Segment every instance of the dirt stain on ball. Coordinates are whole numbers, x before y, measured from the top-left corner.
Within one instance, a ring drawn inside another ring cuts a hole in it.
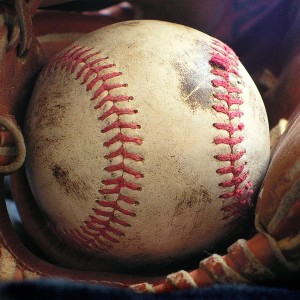
[[[206,81],[203,81],[203,77],[199,74],[197,69],[193,69],[186,67],[188,66],[183,65],[177,61],[173,61],[173,65],[179,77],[179,84],[178,88],[181,95],[183,102],[187,104],[192,111],[196,111],[199,109],[207,109],[207,108],[211,109],[211,87],[207,85]],[[200,68],[199,72],[201,72]]]
[[[66,168],[64,168],[56,164],[51,167],[53,177],[55,178],[57,182],[65,191],[67,195],[73,195],[82,199],[86,199],[86,195],[85,191],[87,191],[88,187],[78,178],[74,174],[70,176],[70,171]]]
[[[186,191],[176,197],[176,200],[177,204],[175,208],[175,212],[174,216],[183,214],[186,210],[187,209],[193,209],[193,207],[196,211],[201,207],[206,203],[207,204],[211,203],[211,198],[210,198],[207,190],[202,186],[197,189],[191,189],[190,191]],[[200,206],[199,203],[203,203]]]

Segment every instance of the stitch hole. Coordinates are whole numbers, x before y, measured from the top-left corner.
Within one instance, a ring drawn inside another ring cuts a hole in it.
[[[220,63],[216,62],[210,62],[211,66],[214,68],[220,69],[225,71],[226,69],[226,67]]]
[[[94,109],[96,109],[100,108],[101,104],[101,99],[102,101],[105,97],[109,95],[109,91],[105,90],[103,91],[99,94],[94,93],[91,97],[90,100],[93,101],[97,99],[98,98],[99,98],[98,101],[99,99],[99,103],[94,106]],[[105,103],[108,102],[107,100]]]

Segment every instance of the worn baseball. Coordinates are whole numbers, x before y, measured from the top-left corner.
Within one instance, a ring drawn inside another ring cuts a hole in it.
[[[231,237],[252,212],[255,196],[264,176],[269,160],[269,131],[266,113],[261,97],[254,83],[234,52],[222,42],[194,29],[180,25],[158,21],[142,20],[117,23],[97,30],[80,39],[53,58],[40,74],[29,105],[24,129],[27,149],[26,171],[30,187],[37,203],[45,215],[54,234],[71,247],[93,256],[138,266],[170,261],[212,248]]]

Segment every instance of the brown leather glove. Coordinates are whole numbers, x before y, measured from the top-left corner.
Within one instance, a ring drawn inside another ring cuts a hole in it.
[[[9,174],[13,177],[18,177],[21,172],[20,168],[24,162],[26,151],[21,128],[29,98],[37,75],[50,56],[47,45],[42,40],[40,44],[34,34],[31,21],[40,1],[33,1],[17,0],[15,1],[7,1],[1,4],[0,19],[0,54],[0,77],[1,81],[0,104],[0,187],[1,194],[0,207],[0,280],[6,280],[35,278],[44,277],[59,277],[124,286],[141,281],[143,278],[98,272],[92,272],[75,271],[52,264],[27,247],[19,237],[12,226],[6,207],[3,183],[4,175]],[[27,187],[21,180],[14,187],[14,195],[21,195],[16,199],[24,217],[31,222],[33,229],[42,234],[44,230],[40,228],[38,220],[44,219],[35,209]],[[88,18],[69,17],[80,29],[80,24],[85,23]],[[104,26],[102,17],[94,21],[93,26]],[[50,249],[55,248],[59,254],[60,250],[56,248],[55,242],[47,239]],[[53,54],[61,49],[62,43],[53,46]],[[53,22],[48,26],[43,28],[50,33]],[[68,43],[67,39],[62,39],[63,43]],[[110,23],[115,19],[111,18]]]
[[[279,286],[298,286],[300,271],[300,223],[299,219],[300,209],[300,134],[300,106],[298,106],[290,120],[287,128],[279,140],[274,150],[269,167],[258,198],[255,223],[257,232],[250,240],[240,239],[228,248],[228,254],[221,256],[215,254],[201,261],[199,268],[190,272],[180,271],[169,275],[157,285],[142,283],[131,287],[141,292],[154,292],[158,293],[191,288],[208,286],[214,284],[238,283],[243,284],[275,284]]]
[[[2,173],[9,173],[13,171],[22,164],[25,156],[24,147],[21,136],[21,132],[18,126],[21,126],[22,119],[26,108],[30,93],[37,75],[43,64],[43,54],[37,41],[31,34],[32,29],[31,18],[30,16],[35,12],[38,1],[31,1],[29,5],[22,1],[16,1],[15,8],[1,4],[0,9],[0,79],[1,83],[0,104],[1,130],[1,159],[2,163],[1,167]]]

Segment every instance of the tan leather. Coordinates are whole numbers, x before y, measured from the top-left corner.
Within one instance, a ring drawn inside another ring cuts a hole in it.
[[[23,152],[21,138],[14,141],[18,136],[22,136],[20,128],[22,126],[22,122],[31,91],[37,75],[43,65],[44,56],[40,46],[36,39],[32,36],[31,19],[30,13],[32,7],[21,5],[22,1],[19,1],[16,8],[2,6],[0,18],[0,75],[1,89],[0,98],[1,132],[1,144],[2,150],[1,157],[2,165],[6,167],[2,171],[6,173],[12,171],[21,164],[20,155],[14,154],[14,152]],[[14,156],[20,162],[14,163],[12,161]],[[5,159],[5,152],[8,154]],[[13,166],[8,167],[12,162]]]

